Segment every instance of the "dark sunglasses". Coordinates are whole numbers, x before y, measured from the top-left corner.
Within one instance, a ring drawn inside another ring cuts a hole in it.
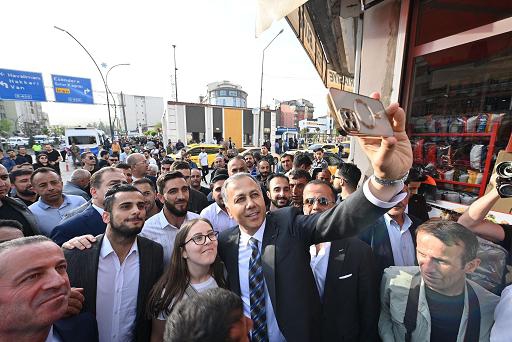
[[[309,205],[314,205],[316,201],[320,205],[325,206],[335,202],[330,201],[325,197],[321,197],[317,198],[307,198],[304,200],[304,204]]]

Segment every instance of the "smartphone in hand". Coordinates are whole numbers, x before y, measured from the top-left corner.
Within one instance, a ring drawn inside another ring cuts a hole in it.
[[[333,88],[329,88],[327,99],[331,115],[343,133],[354,136],[367,136],[386,137],[393,136],[393,130],[390,122],[386,114],[383,104],[378,100],[361,95]]]

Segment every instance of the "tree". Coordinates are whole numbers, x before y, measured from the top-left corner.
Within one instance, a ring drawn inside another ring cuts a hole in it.
[[[12,123],[10,120],[6,119],[1,119],[0,122],[0,134],[6,136],[11,132],[12,127]]]

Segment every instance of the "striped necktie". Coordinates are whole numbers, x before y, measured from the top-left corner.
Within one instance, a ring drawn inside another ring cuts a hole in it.
[[[249,263],[249,279],[250,301],[250,308],[251,318],[253,322],[252,338],[251,341],[253,342],[268,341],[266,320],[265,299],[265,293],[263,272],[261,262],[261,255],[258,246],[258,241],[254,238],[250,238],[249,243],[251,247],[252,251]]]

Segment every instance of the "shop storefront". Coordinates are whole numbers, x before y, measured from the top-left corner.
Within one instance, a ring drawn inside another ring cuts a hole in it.
[[[411,17],[405,54],[405,70],[401,101],[405,106],[408,117],[408,131],[412,141],[415,165],[426,167],[434,175],[438,189],[433,205],[442,208],[461,210],[485,193],[498,153],[502,154],[501,158],[507,158],[504,153],[511,137],[512,100],[512,2],[496,0],[484,1],[466,0],[416,1],[410,11]]]

